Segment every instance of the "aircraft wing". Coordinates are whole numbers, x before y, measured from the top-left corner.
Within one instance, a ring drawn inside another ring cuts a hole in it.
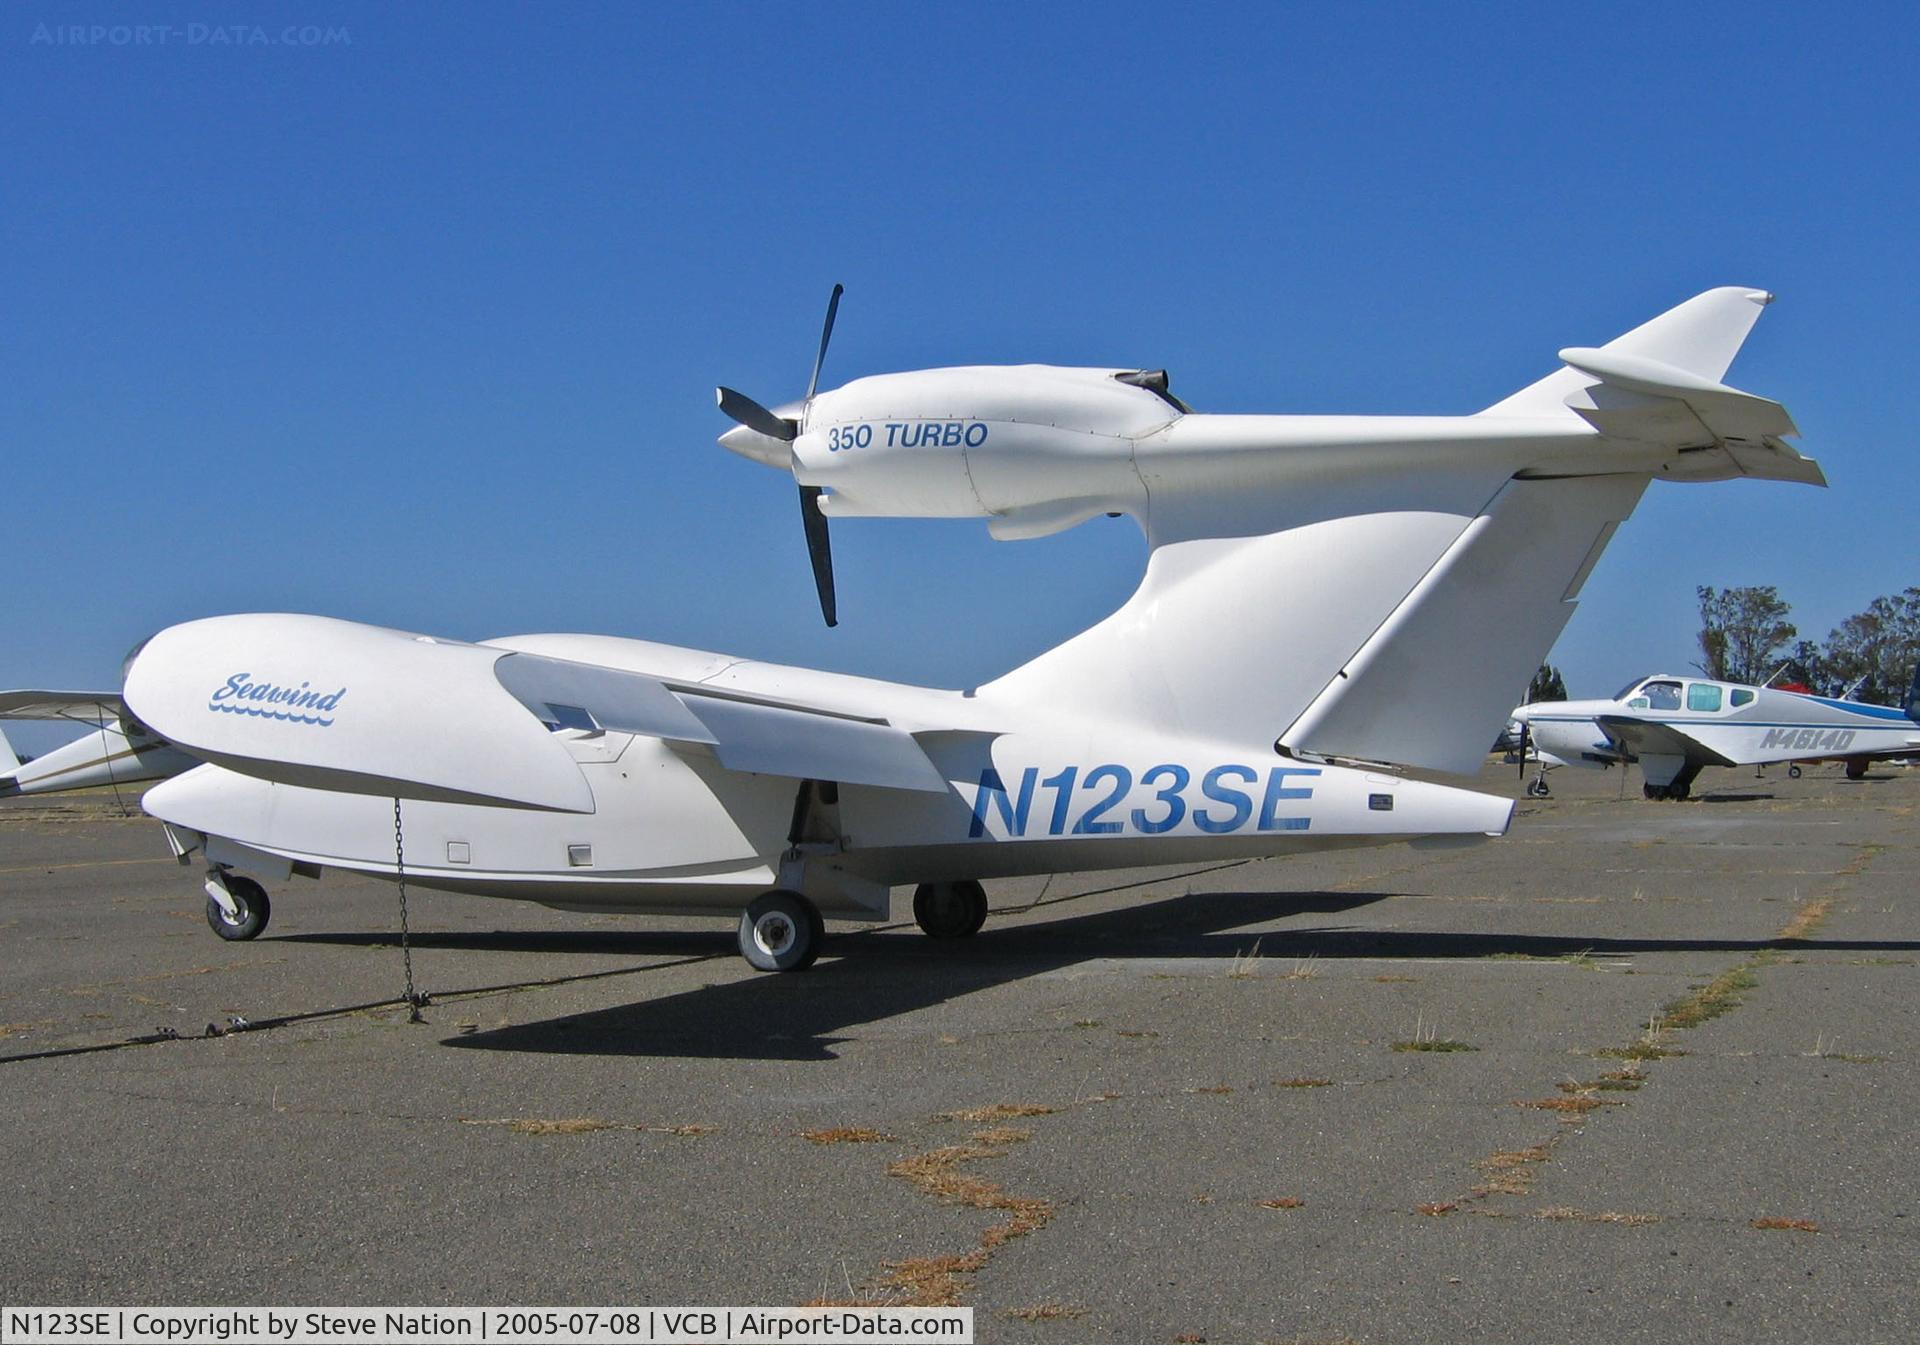
[[[0,692],[0,719],[62,721],[97,727],[118,721],[126,715],[125,701],[116,693],[59,691],[19,689]]]
[[[1725,766],[1737,764],[1699,739],[1669,724],[1652,722],[1626,716],[1602,715],[1596,719],[1605,733],[1635,758],[1650,755],[1683,757],[1695,763]]]
[[[674,687],[644,674],[516,652],[501,658],[493,670],[503,686],[545,722],[582,726],[572,713],[583,710],[593,727],[657,737],[687,751],[708,753],[729,769],[752,773],[943,793],[949,785],[911,735],[880,720],[855,718],[799,705],[725,695],[686,686]]]

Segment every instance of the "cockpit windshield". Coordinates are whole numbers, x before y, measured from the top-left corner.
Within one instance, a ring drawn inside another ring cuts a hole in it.
[[[1678,681],[1654,680],[1647,683],[1642,687],[1639,699],[1645,699],[1649,708],[1656,710],[1678,710],[1681,706],[1681,685]]]
[[[1637,689],[1646,678],[1643,674],[1631,680],[1617,691],[1612,699],[1618,701],[1626,699],[1630,693]]]

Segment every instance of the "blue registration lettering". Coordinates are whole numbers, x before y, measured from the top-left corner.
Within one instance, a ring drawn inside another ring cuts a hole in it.
[[[1114,764],[1106,764],[1094,768],[1085,776],[1084,786],[1089,790],[1094,789],[1099,781],[1112,780],[1113,787],[1110,793],[1091,807],[1073,827],[1073,834],[1107,834],[1122,831],[1122,823],[1118,821],[1107,822],[1098,820],[1120,802],[1132,787],[1132,774],[1126,767]]]
[[[985,836],[989,799],[997,809],[1002,826],[1009,836],[1020,837],[1026,834],[1038,768],[1028,767],[1023,773],[1017,803],[1010,800],[1002,779],[997,770],[990,767],[982,771],[975,799],[969,833],[970,840]]]
[[[1283,782],[1288,775],[1317,776],[1322,772],[1317,768],[1301,768],[1273,767],[1269,772],[1265,794],[1257,827],[1262,831],[1289,830],[1307,830],[1311,820],[1305,816],[1282,817],[1276,816],[1276,808],[1281,800],[1311,798],[1313,792],[1310,787],[1284,787]]]
[[[1169,778],[1173,782],[1158,791],[1156,799],[1166,804],[1166,816],[1157,819],[1149,818],[1144,809],[1136,808],[1131,812],[1131,821],[1134,829],[1144,834],[1161,834],[1171,830],[1179,824],[1186,814],[1187,806],[1182,793],[1190,781],[1190,773],[1184,766],[1168,763],[1151,767],[1141,776],[1141,784],[1151,786],[1158,778]]]
[[[1248,766],[1228,764],[1214,767],[1203,778],[1201,788],[1204,796],[1215,802],[1232,806],[1233,813],[1227,818],[1215,818],[1209,808],[1194,809],[1193,820],[1196,827],[1209,834],[1223,834],[1239,829],[1251,816],[1253,804],[1250,794],[1222,783],[1230,774],[1250,784],[1257,780],[1257,773]]]

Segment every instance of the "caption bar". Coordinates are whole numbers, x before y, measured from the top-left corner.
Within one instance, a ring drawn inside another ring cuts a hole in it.
[[[877,1307],[776,1308],[764,1307],[454,1307],[444,1308],[388,1307],[72,1308],[0,1307],[0,1345],[134,1345],[235,1345],[239,1342],[266,1342],[270,1345],[341,1345],[346,1342],[430,1342],[434,1345],[785,1345],[891,1345],[898,1342],[973,1342],[973,1308]]]

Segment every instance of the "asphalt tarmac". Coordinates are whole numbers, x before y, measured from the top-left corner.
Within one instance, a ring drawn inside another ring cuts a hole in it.
[[[1824,765],[1793,781],[1781,770],[1708,772],[1691,803],[1647,803],[1635,775],[1557,772],[1552,800],[1524,801],[1508,838],[1463,850],[1390,847],[1284,860],[991,884],[995,914],[976,940],[936,944],[904,922],[878,930],[836,925],[821,964],[801,976],[753,974],[719,923],[577,916],[477,898],[414,893],[415,971],[434,1003],[408,1022],[392,886],[335,877],[277,885],[272,927],[255,943],[223,944],[205,926],[198,872],[174,865],[155,822],[117,817],[112,798],[0,804],[0,1301],[15,1304],[757,1304],[914,1298],[974,1305],[980,1341],[1910,1341],[1920,1338],[1920,907],[1914,888],[1920,771],[1878,766],[1859,783]],[[1482,786],[1515,794],[1514,768],[1489,765]]]

